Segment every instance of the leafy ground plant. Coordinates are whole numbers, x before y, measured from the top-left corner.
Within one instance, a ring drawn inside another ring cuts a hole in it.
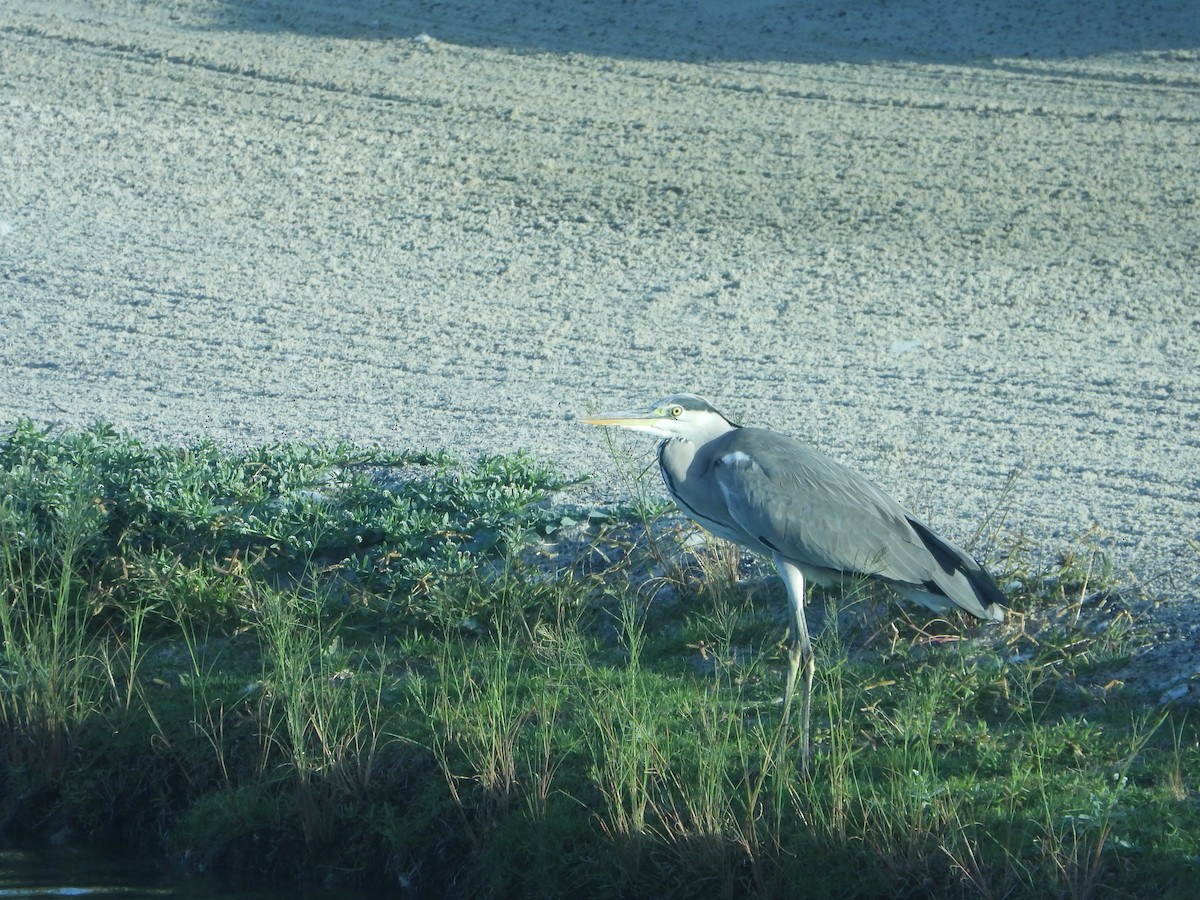
[[[10,836],[123,834],[188,864],[301,879],[398,886],[420,896],[789,896],[802,886],[815,896],[1190,896],[1200,856],[1200,738],[1188,707],[1155,705],[1107,675],[1144,644],[1137,615],[1094,549],[1045,571],[1021,565],[1018,541],[1006,552],[1015,614],[999,630],[914,618],[869,587],[812,596],[819,658],[811,776],[798,775],[796,735],[780,728],[784,630],[782,589],[748,558],[665,522],[650,506],[601,515],[555,512],[548,499],[565,485],[551,470],[522,455],[463,464],[445,457],[347,447],[271,447],[234,455],[213,447],[151,448],[102,426],[67,436],[23,424],[0,443],[0,681],[0,825]]]

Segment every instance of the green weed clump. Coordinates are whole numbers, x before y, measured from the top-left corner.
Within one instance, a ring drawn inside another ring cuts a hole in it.
[[[191,865],[347,883],[387,883],[418,895],[773,896],[1189,896],[1200,866],[1200,737],[1187,708],[1157,707],[1112,677],[1145,642],[1135,611],[1095,545],[1047,571],[1029,565],[1018,540],[1004,554],[1015,614],[999,629],[916,619],[868,586],[813,596],[818,662],[811,775],[799,775],[797,735],[781,728],[783,590],[724,545],[687,551],[644,505],[618,517],[566,517],[547,501],[563,479],[523,455],[462,464],[442,455],[393,454],[345,446],[264,448],[250,452],[148,447],[104,427],[61,436],[20,423],[0,445],[0,832],[51,835],[123,834]]]

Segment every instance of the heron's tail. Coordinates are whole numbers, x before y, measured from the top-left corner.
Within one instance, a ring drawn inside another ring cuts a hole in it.
[[[990,574],[972,557],[965,551],[941,537],[913,517],[908,521],[936,562],[937,568],[932,575],[931,581],[922,586],[926,593],[942,595],[960,608],[982,619],[997,622],[1004,621],[1007,599]]]

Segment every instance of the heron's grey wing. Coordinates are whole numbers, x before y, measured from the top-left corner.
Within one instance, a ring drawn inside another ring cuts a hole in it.
[[[712,463],[713,474],[730,513],[740,527],[768,547],[804,565],[852,573],[863,573],[907,581],[922,582],[920,567],[905,550],[914,538],[902,507],[866,479],[806,446],[770,431],[745,429],[731,434]]]
[[[943,595],[977,616],[994,619],[998,615],[988,607],[1003,598],[988,576],[968,554],[933,533],[871,481],[791,438],[763,429],[739,429],[713,450],[712,473],[731,515],[739,526],[767,547],[804,566],[874,576]]]

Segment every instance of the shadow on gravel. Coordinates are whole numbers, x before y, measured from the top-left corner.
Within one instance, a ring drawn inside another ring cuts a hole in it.
[[[473,46],[509,48],[519,52],[575,53],[622,58],[685,61],[779,61],[807,63],[897,61],[964,63],[1003,58],[1068,59],[1100,54],[1174,50],[1192,62],[1200,55],[1200,20],[1194,0],[1162,0],[1133,4],[1110,0],[1015,0],[1005,3],[976,0],[931,3],[926,0],[655,0],[527,0],[518,3],[505,0],[394,0],[351,0],[335,3],[288,0],[225,0],[214,27],[377,40],[427,35],[441,42]]]

